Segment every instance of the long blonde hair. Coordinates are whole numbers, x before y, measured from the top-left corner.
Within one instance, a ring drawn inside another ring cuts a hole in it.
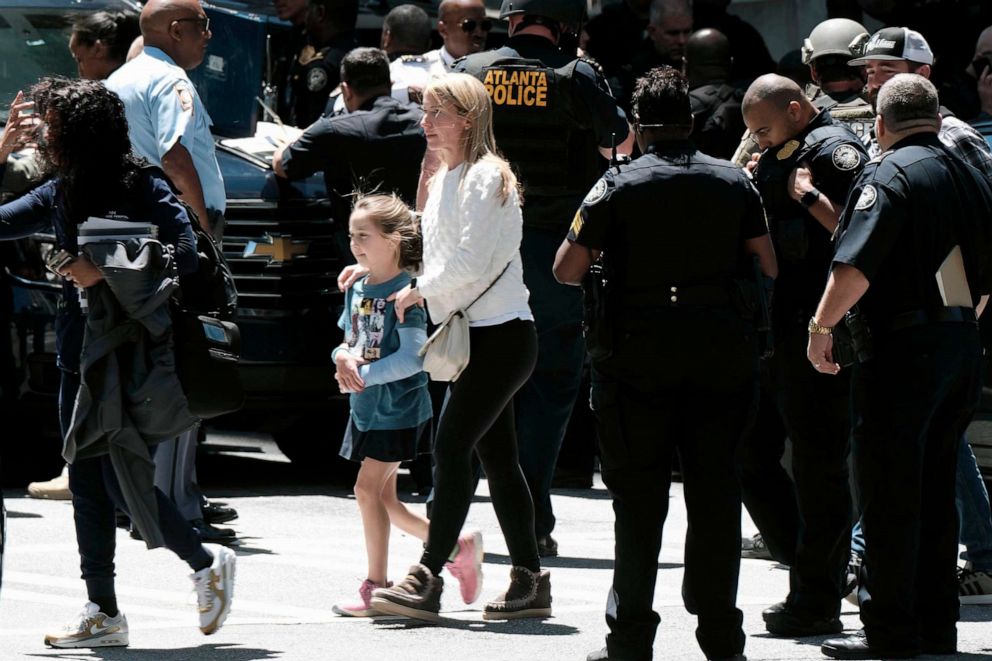
[[[492,103],[484,85],[477,79],[469,74],[459,73],[450,73],[444,76],[433,79],[426,87],[423,94],[424,101],[431,100],[442,108],[452,112],[458,116],[469,120],[469,126],[464,136],[465,160],[470,165],[480,162],[488,162],[498,166],[502,179],[501,200],[504,205],[515,189],[520,194],[518,181],[509,164],[502,156],[496,146],[492,123],[493,117]]]

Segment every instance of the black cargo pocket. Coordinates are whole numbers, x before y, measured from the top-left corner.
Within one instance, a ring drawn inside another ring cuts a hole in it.
[[[624,428],[618,386],[615,382],[598,379],[594,374],[590,396],[590,406],[596,416],[601,465],[604,475],[611,471],[627,468],[630,462],[630,454]]]

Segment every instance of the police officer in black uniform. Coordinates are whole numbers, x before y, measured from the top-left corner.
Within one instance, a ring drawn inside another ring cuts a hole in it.
[[[272,156],[273,169],[278,176],[294,180],[305,178],[322,170],[332,206],[332,218],[347,226],[353,190],[395,192],[409,205],[415,204],[420,165],[426,149],[426,140],[420,123],[424,113],[417,104],[400,102],[391,96],[390,66],[386,52],[376,48],[357,48],[345,55],[341,67],[342,93],[348,114],[330,117],[321,117],[296,140],[279,148]]]
[[[854,456],[866,545],[860,597],[863,633],[824,642],[821,650],[830,657],[848,659],[905,658],[921,654],[955,654],[959,608],[956,576],[958,517],[955,504],[957,446],[979,403],[981,350],[976,315],[992,289],[992,191],[985,176],[951,154],[937,136],[940,121],[936,88],[917,74],[899,74],[884,85],[877,98],[876,134],[884,153],[869,163],[855,185],[842,219],[829,282],[809,325],[808,357],[814,368],[827,375],[839,374],[832,332],[855,303],[870,332],[870,344],[853,376],[855,413]]]
[[[702,153],[722,159],[729,159],[734,152],[745,130],[741,114],[742,91],[729,83],[732,63],[729,40],[716,29],[707,28],[693,33],[688,40],[685,49],[685,65],[690,87],[690,98],[694,120],[693,125],[692,140]]]
[[[832,255],[831,238],[851,184],[868,159],[864,147],[852,131],[813,106],[795,82],[772,73],[756,80],[748,89],[742,106],[745,123],[763,150],[753,176],[764,203],[781,271],[776,286],[773,316],[775,351],[768,365],[771,395],[776,401],[793,447],[793,471],[801,521],[790,576],[790,590],[788,599],[763,613],[768,631],[780,636],[805,636],[840,632],[839,609],[846,581],[852,513],[847,460],[850,428],[848,379],[820,376],[805,360],[806,323],[820,295]]]
[[[339,85],[341,62],[346,53],[358,46],[354,32],[358,11],[358,0],[309,0],[306,22],[306,33],[309,42],[301,51],[291,67],[290,74],[292,124],[304,128],[311,124],[324,114],[330,93]]]
[[[466,56],[454,68],[479,78],[489,91],[494,109],[494,129],[497,146],[516,170],[526,192],[521,253],[524,265],[524,277],[539,336],[539,355],[535,372],[515,398],[521,466],[530,486],[536,509],[535,523],[540,552],[545,556],[557,554],[557,546],[551,535],[555,523],[550,496],[551,479],[565,430],[578,393],[584,356],[581,333],[582,301],[579,290],[556,283],[549,267],[569,223],[585,193],[604,171],[613,143],[621,153],[629,153],[634,142],[624,112],[618,108],[602,77],[591,65],[555,47],[562,34],[578,25],[584,6],[581,0],[504,0],[500,16],[509,20],[509,39],[503,48]]]
[[[734,294],[742,263],[757,258],[765,275],[773,278],[777,269],[759,195],[741,169],[698,152],[688,140],[692,122],[686,78],[670,67],[659,67],[640,80],[633,96],[636,136],[644,155],[622,168],[611,168],[588,193],[555,260],[554,274],[563,282],[579,284],[599,258],[608,270],[605,286],[586,280],[587,293],[602,295],[602,303],[588,321],[593,370],[592,401],[598,420],[603,478],[613,498],[616,518],[616,565],[606,618],[610,629],[606,649],[590,654],[589,659],[650,660],[659,618],[652,608],[662,528],[667,514],[673,452],[678,452],[681,462],[689,521],[683,592],[687,609],[698,616],[697,640],[708,659],[743,659],[742,613],[736,608],[741,504],[735,473],[735,449],[749,417],[756,385],[757,352],[752,326]],[[664,212],[664,230],[659,232],[659,208]]]

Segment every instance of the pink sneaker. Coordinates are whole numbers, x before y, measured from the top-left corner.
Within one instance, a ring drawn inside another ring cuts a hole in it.
[[[385,586],[375,583],[366,578],[362,583],[359,589],[359,601],[343,605],[334,605],[331,610],[338,615],[352,617],[369,617],[379,614],[375,609],[371,607],[370,602],[373,590],[384,587],[391,587],[393,583],[389,582]]]
[[[470,604],[475,602],[481,594],[483,581],[482,562],[484,555],[482,535],[478,530],[461,536],[458,541],[458,550],[454,559],[450,562],[446,563],[445,568],[459,581],[461,596],[465,604]]]

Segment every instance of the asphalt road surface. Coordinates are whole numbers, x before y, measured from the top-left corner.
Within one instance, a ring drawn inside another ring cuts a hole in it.
[[[446,620],[438,627],[397,619],[358,620],[335,616],[330,609],[338,601],[352,598],[365,574],[364,546],[356,504],[348,491],[328,484],[302,483],[268,438],[257,435],[210,434],[209,455],[200,463],[201,481],[211,497],[228,502],[241,513],[234,525],[241,537],[234,608],[224,628],[205,638],[196,627],[196,604],[186,566],[166,550],[149,551],[121,530],[118,535],[118,596],[130,626],[130,649],[53,650],[43,647],[43,634],[67,622],[85,603],[84,585],[79,577],[70,503],[30,500],[22,492],[8,491],[9,547],[0,602],[0,660],[37,658],[249,661],[264,659],[352,661],[378,659],[409,661],[580,661],[604,643],[603,610],[612,570],[612,512],[607,493],[598,481],[595,489],[555,491],[561,557],[546,561],[552,576],[554,618],[541,622],[488,623],[481,620],[481,603],[506,589],[509,558],[482,481],[467,524],[484,532],[486,550],[484,591],[480,603],[465,607],[452,580],[441,603]],[[672,488],[670,513],[661,554],[655,606],[662,620],[655,646],[655,659],[703,659],[694,639],[694,619],[684,611],[680,594],[686,522],[681,484]],[[748,659],[820,659],[819,639],[783,640],[769,638],[761,624],[760,610],[784,598],[788,586],[787,570],[769,561],[743,560],[738,603],[744,612]],[[959,659],[992,659],[992,607],[965,607],[959,627]],[[419,556],[420,542],[394,530],[389,574],[396,581]],[[848,632],[860,628],[857,609],[844,602],[843,621]],[[420,503],[424,499],[410,492],[412,480],[401,481],[405,500]],[[744,515],[744,533],[754,532],[754,526]]]

